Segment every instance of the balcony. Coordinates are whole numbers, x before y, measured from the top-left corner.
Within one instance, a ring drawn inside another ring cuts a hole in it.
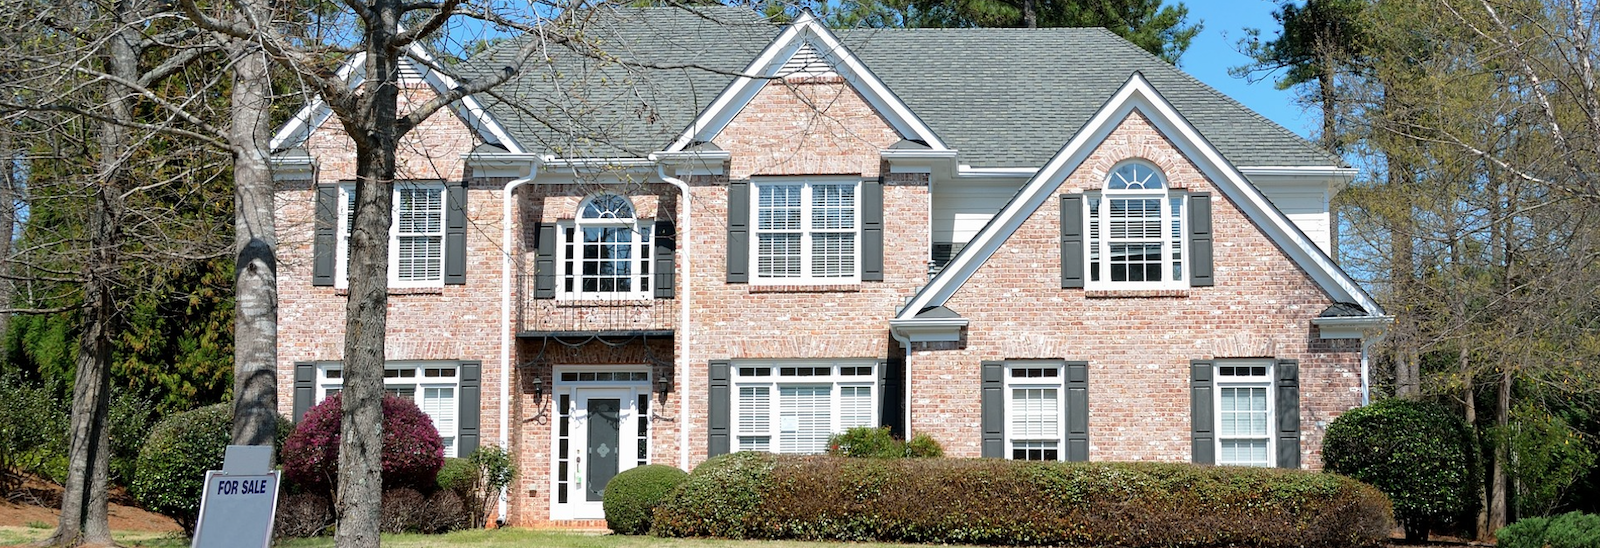
[[[519,295],[523,296],[517,308],[517,331],[519,337],[540,337],[631,336],[670,337],[675,329],[679,302],[675,299],[592,300],[534,299],[534,280],[532,264],[527,264],[518,274]]]

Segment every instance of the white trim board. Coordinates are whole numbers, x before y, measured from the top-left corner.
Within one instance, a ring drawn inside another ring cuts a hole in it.
[[[1382,308],[1295,225],[1272,205],[1241,171],[1230,163],[1139,73],[1135,73],[1042,169],[1030,179],[1017,194],[940,273],[912,298],[897,316],[896,320],[910,320],[922,309],[932,306],[942,306],[1009,238],[1035,212],[1050,199],[1060,184],[1086,160],[1121,122],[1135,111],[1141,113],[1214,183],[1216,187],[1271,239],[1335,301],[1358,304],[1372,316],[1383,316]]]
[[[511,153],[525,152],[499,121],[485,109],[475,96],[469,95],[447,106],[468,128],[474,131],[485,142],[499,145]],[[275,133],[269,143],[269,150],[276,151],[299,146],[332,115],[331,109],[320,95],[303,107]],[[407,47],[407,55],[401,57],[398,61],[417,73],[439,94],[455,88],[458,84],[454,78],[433,69],[428,65],[439,66],[437,60],[418,44],[414,43]],[[358,52],[338,69],[337,76],[352,89],[363,84],[365,76],[364,67],[366,52]]]
[[[782,73],[786,63],[808,44],[904,138],[923,141],[933,150],[948,150],[934,132],[923,122],[807,9],[746,67],[742,74],[731,83],[716,98],[664,152],[680,152],[694,143],[710,141],[726,127],[769,81]]]

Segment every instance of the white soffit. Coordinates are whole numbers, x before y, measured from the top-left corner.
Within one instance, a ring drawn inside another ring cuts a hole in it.
[[[1135,73],[1042,169],[1028,181],[1018,193],[939,274],[904,307],[897,320],[911,319],[917,311],[930,306],[941,306],[1002,246],[1024,221],[1049,200],[1064,179],[1074,171],[1124,119],[1134,112],[1143,114],[1235,204],[1335,301],[1358,304],[1372,316],[1383,315],[1382,308],[1295,225],[1272,205],[1258,189],[1167,102],[1141,74]]]

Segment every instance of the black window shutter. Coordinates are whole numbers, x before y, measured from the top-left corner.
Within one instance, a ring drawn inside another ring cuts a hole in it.
[[[725,360],[714,360],[709,362],[708,407],[708,458],[729,453],[731,445],[731,416],[730,363]]]
[[[556,235],[558,226],[552,224],[538,224],[536,231],[535,289],[533,295],[535,299],[552,299],[555,295],[556,265],[555,254],[558,243]]]
[[[884,281],[884,208],[883,185],[880,179],[868,179],[862,181],[860,194],[862,215],[861,252],[862,267],[861,276],[862,281]]]
[[[481,422],[481,361],[461,361],[459,365],[459,379],[457,457],[467,457],[480,446],[481,438],[480,426]]]
[[[1089,410],[1087,393],[1088,389],[1087,362],[1066,362],[1066,399],[1064,423],[1066,427],[1066,460],[1082,462],[1089,460],[1089,447],[1088,426]]]
[[[1280,468],[1299,468],[1301,447],[1298,376],[1298,362],[1294,360],[1278,360],[1276,366],[1276,437],[1276,465]]]
[[[1191,362],[1191,427],[1193,462],[1201,464],[1216,464],[1216,443],[1214,421],[1214,362],[1197,360]]]
[[[1211,195],[1203,192],[1188,196],[1190,251],[1190,286],[1211,286],[1215,285],[1213,270],[1213,244],[1211,202]]]
[[[444,283],[448,285],[461,285],[466,283],[466,245],[467,223],[467,184],[465,180],[446,182],[446,198],[444,246]]]
[[[676,237],[674,222],[667,220],[659,220],[654,223],[654,297],[662,299],[672,299],[675,294],[674,284],[675,250]]]
[[[338,186],[333,184],[319,184],[316,188],[316,198],[314,228],[312,286],[334,286],[335,282],[337,244],[336,240],[338,221]]]
[[[876,365],[878,374],[878,381],[880,393],[880,425],[888,427],[894,436],[904,436],[904,367],[903,360],[879,360]]]
[[[728,230],[727,267],[726,282],[731,283],[749,283],[749,229],[750,183],[746,181],[735,181],[728,184]]]
[[[312,362],[297,362],[295,366],[293,390],[293,421],[298,422],[310,407],[315,404],[315,386],[316,364]]]
[[[1085,278],[1084,251],[1084,198],[1082,194],[1071,195],[1065,194],[1060,196],[1061,209],[1060,224],[1061,284],[1061,288],[1083,288]]]
[[[1005,415],[1003,389],[1004,362],[994,361],[983,361],[981,367],[981,413],[982,435],[981,456],[987,458],[1005,458],[1005,449],[1004,431]]]

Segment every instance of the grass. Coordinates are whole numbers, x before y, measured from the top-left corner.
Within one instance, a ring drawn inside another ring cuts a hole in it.
[[[629,536],[563,531],[516,529],[462,531],[445,535],[383,535],[382,544],[387,547],[406,548],[443,547],[506,548],[532,546],[559,548],[806,548],[838,547],[841,543],[819,542],[727,540],[721,539],[671,539],[646,536]],[[120,546],[138,548],[181,548],[189,546],[188,538],[167,533],[117,532],[113,536]],[[47,537],[51,529],[11,527],[0,527],[0,547],[31,542]],[[320,537],[309,539],[292,539],[275,544],[284,548],[322,548],[335,546],[332,538]],[[851,548],[882,548],[914,546],[889,544],[850,543]]]

